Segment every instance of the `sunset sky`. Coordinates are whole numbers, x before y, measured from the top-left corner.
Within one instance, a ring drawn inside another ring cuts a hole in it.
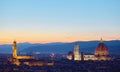
[[[26,42],[37,43],[56,42],[62,42],[81,41],[98,40],[102,37],[105,40],[111,40],[120,39],[120,0],[0,0],[0,44],[3,44],[10,43],[14,40],[16,40],[19,42]]]

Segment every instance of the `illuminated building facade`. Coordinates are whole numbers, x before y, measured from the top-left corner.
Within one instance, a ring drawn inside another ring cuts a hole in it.
[[[76,43],[74,46],[74,60],[80,60],[79,47],[78,43],[77,45]]]
[[[13,54],[13,58],[20,59],[34,59],[34,57],[32,56],[18,56],[17,53],[17,42],[15,41],[14,40],[12,48],[13,52],[12,56]]]
[[[95,55],[108,55],[109,53],[108,52],[108,48],[107,47],[103,42],[102,37],[100,41],[100,42],[96,48],[95,51]]]
[[[94,52],[95,56],[99,59],[97,60],[110,60],[108,49],[107,47],[103,42],[102,37],[100,41],[100,42],[96,48],[95,49],[95,54]]]
[[[12,57],[15,58],[17,57],[17,46],[16,41],[14,41],[12,47]]]
[[[48,66],[53,66],[54,64],[54,62],[46,62],[40,61],[34,60],[36,61],[26,61],[23,63],[29,66],[45,66],[43,65]]]
[[[14,41],[12,47],[12,57],[9,58],[9,61],[14,64],[19,65],[20,64],[19,59],[34,59],[36,57],[30,56],[21,56],[17,55],[17,43],[18,42]]]
[[[108,60],[112,59],[110,58],[107,46],[104,44],[102,38],[101,38],[100,42],[96,48],[95,47],[95,51],[94,54],[84,54],[83,51],[80,55],[79,52],[79,45],[76,44],[74,47],[74,51],[73,52],[74,52],[72,56],[72,53],[71,54],[69,53],[68,52],[67,59],[72,60],[74,56],[74,60]]]
[[[96,58],[94,54],[85,54],[84,56],[84,60],[97,60],[97,56]]]
[[[72,60],[74,56],[74,54],[71,50],[67,55],[67,59]]]

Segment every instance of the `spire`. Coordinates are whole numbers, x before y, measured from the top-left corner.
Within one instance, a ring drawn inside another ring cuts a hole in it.
[[[101,37],[100,43],[103,43],[103,39]]]
[[[13,43],[16,44],[16,40],[14,40]]]

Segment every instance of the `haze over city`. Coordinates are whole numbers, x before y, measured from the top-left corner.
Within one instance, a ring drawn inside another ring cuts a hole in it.
[[[12,43],[13,40],[17,40],[19,42],[26,42],[37,43],[56,42],[64,42],[81,41],[98,40],[102,37],[105,40],[113,40],[120,39],[120,1],[118,0],[74,0],[76,1],[70,0],[23,0],[0,0],[0,44]]]

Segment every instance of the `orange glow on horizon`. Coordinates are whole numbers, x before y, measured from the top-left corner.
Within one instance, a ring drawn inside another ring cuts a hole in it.
[[[52,37],[48,39],[47,38],[43,39],[44,38],[39,38],[33,39],[35,38],[30,39],[26,38],[27,39],[22,38],[24,39],[20,38],[21,39],[17,38],[19,39],[4,39],[0,40],[0,44],[13,44],[11,43],[15,40],[19,43],[25,42],[34,43],[43,43],[56,42],[68,42],[81,41],[87,41],[96,40],[100,40],[100,38],[86,38],[88,37],[81,39],[82,37],[80,39],[78,38],[64,38],[56,37]],[[107,38],[103,37],[103,40],[116,40],[113,38],[114,39],[110,38]]]
[[[80,34],[76,33],[67,33],[69,34],[63,33],[47,33],[49,32],[43,33],[36,33],[38,32],[34,33],[36,32],[27,33],[23,33],[17,32],[13,33],[5,32],[7,33],[2,33],[0,36],[0,44],[13,44],[11,43],[15,40],[18,42],[24,42],[37,43],[41,43],[56,42],[68,42],[81,41],[85,41],[96,40],[100,40],[101,37],[104,39],[102,40],[119,40],[120,38],[116,38],[119,37],[117,34],[99,34],[99,35],[102,35],[102,36],[99,36],[98,35],[98,34],[89,33],[78,33]],[[113,35],[115,36],[112,36]]]

